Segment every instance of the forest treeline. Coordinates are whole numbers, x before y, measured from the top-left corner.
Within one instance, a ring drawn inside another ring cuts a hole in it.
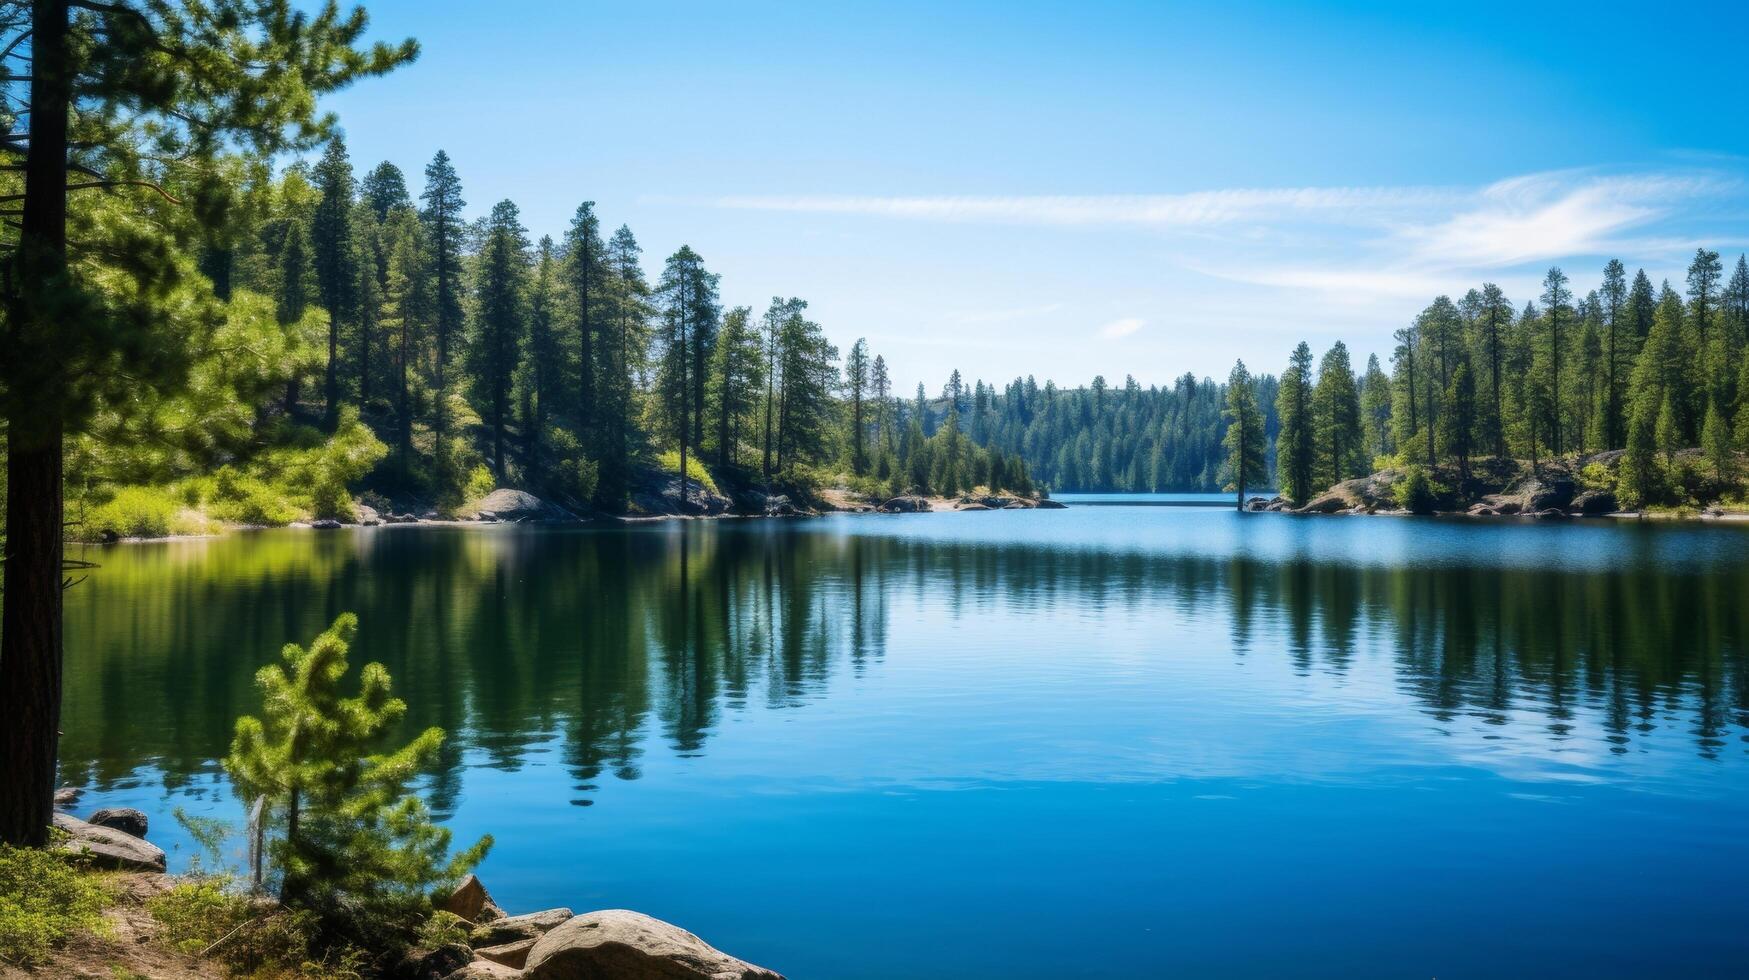
[[[1373,358],[1358,378],[1340,342],[1316,364],[1306,343],[1294,349],[1275,389],[1275,473],[1283,496],[1299,503],[1337,482],[1389,466],[1449,468],[1464,482],[1478,458],[1525,461],[1532,468],[1553,458],[1592,459],[1593,479],[1629,506],[1692,504],[1741,494],[1741,453],[1749,450],[1749,263],[1740,255],[1727,281],[1719,253],[1701,248],[1692,257],[1681,294],[1667,281],[1655,288],[1643,269],[1630,276],[1619,259],[1604,265],[1598,286],[1579,296],[1559,266],[1547,270],[1540,295],[1519,307],[1493,282],[1468,291],[1457,302],[1441,295],[1397,333],[1389,377]]]

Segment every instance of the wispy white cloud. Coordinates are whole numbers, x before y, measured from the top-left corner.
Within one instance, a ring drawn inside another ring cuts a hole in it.
[[[1336,223],[1376,223],[1431,207],[1449,206],[1462,198],[1458,190],[1429,187],[1314,187],[1271,189],[1228,189],[1164,195],[1022,196],[851,196],[847,195],[729,196],[714,200],[717,207],[750,210],[861,215],[942,221],[1064,226],[1109,225],[1197,228],[1315,215]]]
[[[1145,321],[1141,318],[1127,317],[1113,320],[1100,327],[1098,331],[1099,336],[1106,339],[1117,339],[1133,335],[1145,325]]]

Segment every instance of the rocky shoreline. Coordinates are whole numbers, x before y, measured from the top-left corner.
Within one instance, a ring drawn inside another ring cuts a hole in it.
[[[395,974],[413,980],[579,980],[606,977],[718,980],[784,980],[780,974],[724,953],[680,927],[632,910],[608,909],[577,914],[565,907],[512,915],[500,908],[476,876],[469,874],[438,907],[437,915],[450,917],[467,935],[466,941],[410,951]],[[56,846],[82,856],[95,867],[139,878],[140,892],[157,895],[175,886],[179,879],[168,873],[165,851],[146,840],[147,815],[130,808],[100,808],[82,820],[62,811],[76,805],[81,792],[71,787],[56,792],[55,826],[67,836]],[[150,938],[150,918],[125,931]],[[186,969],[178,975],[199,976],[201,972]]]
[[[1430,472],[1435,481],[1427,509],[1415,512],[1401,505],[1396,491],[1411,471],[1396,467],[1338,483],[1299,506],[1280,496],[1247,498],[1244,509],[1251,512],[1276,512],[1303,515],[1368,515],[1405,516],[1415,513],[1476,518],[1538,519],[1607,518],[1622,520],[1749,520],[1749,514],[1717,504],[1690,510],[1624,509],[1609,485],[1622,453],[1617,451],[1532,466],[1509,460],[1477,460],[1467,473],[1445,465]]]

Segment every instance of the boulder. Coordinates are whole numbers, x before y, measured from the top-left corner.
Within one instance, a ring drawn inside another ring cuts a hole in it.
[[[432,948],[414,948],[406,953],[394,975],[405,980],[443,980],[469,964],[473,959],[473,952],[465,944],[451,943]]]
[[[1554,508],[1548,508],[1534,512],[1534,517],[1538,519],[1564,519],[1569,516],[1565,511]]]
[[[513,980],[524,976],[522,970],[481,958],[477,958],[447,976],[442,980]]]
[[[1599,516],[1614,512],[1618,509],[1618,501],[1613,492],[1606,490],[1588,490],[1577,495],[1571,502],[1571,509],[1586,516]]]
[[[927,499],[919,496],[899,496],[888,500],[880,506],[880,510],[890,513],[908,513],[927,512],[931,510],[931,505]]]
[[[57,845],[59,849],[75,854],[88,854],[95,864],[106,868],[131,871],[164,872],[166,868],[166,854],[155,845],[118,830],[94,825],[62,813],[55,813],[53,820],[54,826],[71,836]]]
[[[537,942],[537,938],[528,938],[508,943],[475,949],[476,957],[519,970],[523,968],[530,952]]]
[[[382,523],[382,518],[377,510],[367,505],[359,504],[357,508],[358,524],[365,527],[377,526]]]
[[[535,945],[527,959],[524,974],[532,980],[594,980],[605,977],[629,980],[782,980],[778,974],[722,953],[696,936],[666,922],[629,910],[606,910],[579,915],[545,935]]]
[[[483,520],[488,513],[500,521],[516,522],[525,521],[566,520],[573,518],[570,513],[527,492],[510,489],[496,489],[473,504]]]
[[[1553,477],[1545,481],[1540,481],[1526,488],[1526,509],[1539,512],[1547,510],[1565,510],[1574,500],[1577,490],[1575,483],[1570,479],[1563,477]]]
[[[1499,512],[1496,508],[1490,506],[1484,503],[1476,503],[1471,506],[1466,513],[1470,516],[1498,516]]]
[[[55,806],[71,806],[77,803],[83,791],[76,787],[60,787],[54,792],[53,801]]]
[[[148,818],[143,812],[132,808],[105,808],[95,811],[87,818],[87,822],[95,826],[113,829],[137,838],[145,838],[148,828]]]
[[[1036,505],[1036,509],[1066,509],[1067,505],[1059,501],[1047,498],[1039,500]]]
[[[420,518],[410,513],[395,514],[391,513],[383,518],[384,523],[389,524],[401,524],[416,523]]]
[[[999,495],[992,495],[981,498],[979,502],[989,509],[1002,509],[1015,502],[1013,498]]]
[[[632,502],[642,512],[650,514],[684,514],[714,516],[728,512],[734,504],[729,498],[707,488],[695,480],[686,480],[684,502],[681,495],[681,482],[677,476],[668,474],[651,474],[632,492]]]
[[[440,908],[471,923],[480,924],[488,923],[504,917],[503,911],[493,901],[476,875],[470,873],[460,883]]]
[[[535,939],[575,917],[570,908],[556,908],[497,919],[476,927],[470,935],[470,944],[476,948],[495,946],[526,939]]]
[[[1352,505],[1348,498],[1338,493],[1330,492],[1314,498],[1295,512],[1305,514],[1336,514],[1349,509]]]
[[[979,502],[960,505],[956,509],[962,511],[988,511],[993,508]]]
[[[312,521],[309,525],[312,529],[327,530],[333,530],[342,528],[343,526],[340,521],[329,518],[323,518]]]

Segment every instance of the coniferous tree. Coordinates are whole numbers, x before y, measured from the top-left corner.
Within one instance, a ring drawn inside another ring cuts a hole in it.
[[[425,169],[425,187],[420,197],[425,206],[421,212],[433,284],[434,348],[432,355],[432,423],[435,461],[439,483],[449,486],[458,481],[449,445],[452,395],[455,387],[448,371],[464,326],[461,250],[466,231],[461,212],[466,203],[461,197],[461,183],[446,153],[439,149]]]
[[[264,799],[281,831],[272,837],[273,865],[281,872],[281,900],[315,910],[344,935],[366,921],[411,930],[423,917],[435,887],[454,882],[482,859],[493,841],[488,836],[453,857],[449,853],[451,832],[432,823],[422,802],[408,791],[411,782],[434,758],[444,738],[443,730],[430,727],[397,751],[381,752],[380,738],[406,714],[406,703],[391,696],[389,675],[381,663],[368,663],[360,673],[358,695],[345,697],[340,686],[348,670],[347,654],[356,634],[356,617],[344,614],[306,649],[292,643],[283,649],[280,663],[263,667],[255,677],[263,699],[264,717],[240,717],[225,766],[237,794],[245,800]]]
[[[1312,400],[1314,456],[1312,469],[1314,485],[1330,486],[1357,475],[1362,437],[1360,404],[1347,346],[1339,340],[1322,358]]]
[[[338,135],[331,138],[315,172],[317,186],[321,195],[312,219],[310,231],[315,275],[321,302],[328,314],[328,359],[324,377],[325,419],[329,431],[334,431],[341,401],[340,380],[342,322],[354,315],[357,295],[358,274],[357,251],[353,238],[354,179],[343,139]]]
[[[1223,442],[1226,452],[1225,467],[1229,482],[1235,492],[1236,507],[1243,511],[1246,488],[1264,475],[1264,418],[1257,401],[1255,385],[1242,360],[1236,362],[1227,382],[1224,416],[1227,427]],[[1376,358],[1371,366],[1377,370]]]
[[[610,280],[604,299],[608,302],[603,321],[608,330],[597,391],[601,438],[599,442],[600,463],[596,495],[597,508],[616,513],[623,505],[629,490],[633,437],[634,375],[642,369],[647,342],[649,289],[639,261],[641,250],[630,228],[623,225],[615,231],[604,253]]]
[[[0,413],[6,436],[5,586],[0,604],[0,771],[7,773],[8,791],[0,796],[0,844],[41,844],[50,826],[61,699],[64,445],[87,428],[103,399],[134,398],[175,387],[187,374],[188,313],[206,302],[175,255],[222,226],[232,190],[210,179],[225,155],[240,153],[262,160],[280,151],[308,148],[329,134],[330,124],[315,108],[317,97],[360,78],[384,73],[417,54],[413,43],[358,49],[366,22],[362,11],[293,17],[285,3],[92,2],[36,0],[11,49],[16,83],[28,79],[28,113],[9,105],[6,148],[23,185],[16,224],[9,223],[4,323],[0,327]],[[199,208],[159,198],[152,190],[180,180],[201,191]],[[87,220],[119,202],[151,215],[151,221]],[[69,218],[89,226],[70,239]],[[262,80],[263,65],[272,65],[271,84]]]
[[[1440,441],[1443,453],[1456,460],[1461,478],[1467,480],[1470,475],[1470,459],[1473,451],[1476,410],[1476,396],[1473,376],[1468,361],[1459,362],[1453,373],[1444,399],[1445,409],[1441,417]]]
[[[696,445],[702,425],[702,376],[704,364],[698,355],[701,349],[700,333],[710,332],[714,338],[714,325],[717,318],[717,277],[705,271],[701,257],[688,246],[683,246],[667,260],[655,293],[661,314],[660,360],[657,373],[658,409],[678,447],[681,471],[683,505],[689,447]]]
[[[1481,342],[1482,358],[1487,370],[1489,399],[1485,411],[1479,411],[1479,436],[1496,457],[1506,457],[1506,417],[1502,380],[1507,358],[1507,346],[1512,325],[1513,309],[1500,287],[1490,282],[1483,285],[1481,293],[1481,308],[1477,322]]]
[[[1561,387],[1563,360],[1565,356],[1563,329],[1569,327],[1571,291],[1567,286],[1568,278],[1558,267],[1551,267],[1543,281],[1543,325],[1545,330],[1546,346],[1539,354],[1543,355],[1539,361],[1533,362],[1533,371],[1538,363],[1547,386],[1550,407],[1548,443],[1552,454],[1559,455],[1566,449],[1562,429],[1562,394]]]
[[[757,328],[753,325],[751,308],[738,306],[727,314],[714,352],[709,393],[713,413],[717,421],[716,458],[718,466],[737,466],[742,431],[759,399],[763,382],[763,352]]]
[[[1312,356],[1308,345],[1302,341],[1295,349],[1281,378],[1277,402],[1277,413],[1280,427],[1277,438],[1277,473],[1282,496],[1297,504],[1303,504],[1314,491],[1315,464],[1314,421],[1312,406]]]
[[[368,172],[360,182],[359,193],[364,203],[370,207],[374,219],[380,223],[387,222],[392,212],[399,208],[412,208],[412,201],[402,171],[393,162],[384,161]]]
[[[1373,458],[1391,454],[1394,450],[1391,426],[1391,387],[1389,379],[1382,371],[1377,355],[1369,355],[1361,391],[1363,439],[1368,464]]]
[[[526,233],[521,224],[518,210],[512,202],[502,201],[494,206],[488,220],[475,283],[476,313],[468,353],[468,365],[479,410],[487,431],[492,471],[501,482],[508,478],[505,450],[507,428],[511,420],[512,383],[526,325],[524,286],[527,276]]]
[[[846,359],[845,380],[849,407],[851,467],[854,475],[861,476],[867,473],[865,398],[868,386],[868,350],[866,340],[859,338],[852,346]]]
[[[279,288],[276,298],[276,316],[282,327],[301,322],[309,305],[310,275],[307,247],[307,231],[302,221],[294,218],[288,224],[280,253]],[[299,399],[300,373],[294,370],[287,381],[283,407],[288,414],[296,411]]]
[[[1625,439],[1624,424],[1624,395],[1632,358],[1637,349],[1629,322],[1628,287],[1624,265],[1618,260],[1612,259],[1606,264],[1599,294],[1602,302],[1601,311],[1604,326],[1603,347],[1605,399],[1602,408],[1602,448],[1610,449],[1622,447]]]
[[[577,354],[576,383],[576,410],[583,433],[592,441],[602,437],[596,402],[597,381],[601,368],[598,362],[606,337],[602,312],[605,308],[604,292],[607,273],[598,217],[594,213],[594,201],[587,201],[579,206],[566,235],[565,248],[565,274],[576,308],[575,323]]]
[[[521,431],[527,479],[533,484],[544,488],[550,483],[543,443],[549,439],[549,427],[558,398],[558,373],[564,357],[559,338],[558,263],[555,246],[550,236],[543,236],[538,245],[535,265],[528,289],[527,312],[527,331],[519,387],[521,395]]]
[[[416,411],[416,385],[424,345],[434,319],[434,298],[422,225],[409,204],[391,211],[386,228],[389,274],[385,297],[388,314],[382,326],[388,343],[393,344],[395,435],[398,481],[404,489],[413,483],[413,439]]]

